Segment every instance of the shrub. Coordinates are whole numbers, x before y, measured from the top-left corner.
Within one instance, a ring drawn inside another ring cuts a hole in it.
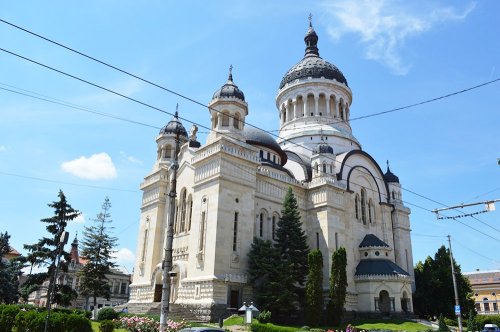
[[[292,332],[297,331],[297,328],[292,327],[278,326],[270,324],[254,323],[252,324],[251,325],[251,331],[254,332]]]
[[[458,324],[457,319],[451,319],[447,317],[444,317],[444,321],[447,326],[458,326]]]
[[[82,314],[73,313],[66,316],[65,327],[66,327],[66,331],[71,332],[92,332],[92,328],[90,320],[83,314]]]
[[[99,331],[102,332],[113,332],[115,327],[114,322],[111,320],[104,320],[100,322]]]
[[[263,324],[270,322],[271,318],[271,312],[266,310],[262,310],[264,311],[260,312],[257,318],[258,321]]]
[[[0,308],[0,332],[11,332],[14,325],[16,315],[18,314],[20,310],[17,306],[11,305],[1,305]]]
[[[44,331],[46,312],[44,311],[40,312],[40,313],[33,310],[28,311],[20,311],[16,316],[14,325],[17,331],[18,332],[29,332]]]
[[[439,316],[438,323],[438,331],[441,332],[448,332],[449,330],[448,326],[447,326],[444,318],[442,314]]]
[[[118,311],[117,313],[113,308],[108,308],[110,307],[99,310],[97,317],[97,320],[100,321],[107,320],[111,320],[118,319],[119,315]]]

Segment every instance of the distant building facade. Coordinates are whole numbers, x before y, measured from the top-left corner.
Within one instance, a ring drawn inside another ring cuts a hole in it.
[[[475,301],[475,308],[477,313],[485,315],[492,314],[500,314],[499,309],[498,302],[500,299],[500,270],[495,270],[493,271],[484,271],[466,272],[462,274],[469,279],[473,292],[473,297]]]
[[[176,132],[180,132],[180,151],[178,155],[177,190],[174,224],[173,259],[171,302],[189,308],[205,308],[207,317],[213,308],[240,308],[243,302],[252,300],[252,288],[247,279],[248,254],[254,237],[274,241],[285,193],[290,186],[297,197],[302,222],[310,249],[320,249],[323,255],[324,291],[327,296],[332,253],[340,247],[346,248],[348,285],[345,309],[349,311],[386,314],[412,312],[412,289],[414,282],[413,260],[410,233],[410,209],[403,204],[400,179],[389,170],[384,173],[378,163],[363,149],[353,134],[350,126],[352,94],[345,77],[337,67],[321,58],[317,46],[318,37],[311,24],[305,36],[305,57],[289,70],[281,80],[276,99],[276,119],[280,126],[278,139],[245,123],[249,110],[244,94],[234,82],[231,69],[227,82],[215,92],[208,106],[211,130],[204,145],[197,141],[195,126],[188,134],[176,115],[160,132],[156,139],[157,157],[152,169],[140,187],[143,193],[136,257],[130,303],[160,303],[162,286],[162,265],[170,207],[168,198],[174,157]]]
[[[111,292],[111,296],[109,300],[101,297],[97,297],[97,307],[99,308],[118,305],[126,303],[129,299],[129,285],[131,281],[131,275],[124,273],[114,268],[111,273],[107,276]],[[76,236],[71,245],[71,260],[68,268],[68,272],[64,272],[60,271],[58,274],[57,283],[67,285],[79,293],[80,277],[78,273],[87,262],[79,257],[78,246],[78,241]],[[40,306],[45,306],[47,302],[47,290],[49,282],[48,280],[44,282],[43,287],[39,290],[30,294],[28,299],[28,303]],[[71,308],[75,308],[93,310],[93,298],[88,298],[79,294],[78,298],[72,302]]]

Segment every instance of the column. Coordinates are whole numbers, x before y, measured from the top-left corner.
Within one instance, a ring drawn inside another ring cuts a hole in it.
[[[304,117],[307,117],[308,115],[307,100],[308,102],[308,96],[307,94],[303,100],[303,109]]]
[[[317,116],[319,115],[319,108],[318,103],[319,105],[319,95],[314,95],[315,106],[314,115]]]
[[[297,99],[293,99],[292,101],[293,115],[293,119],[297,119],[298,118],[297,113]]]
[[[326,107],[326,115],[329,116],[330,116],[330,98],[329,94],[327,98],[325,95]]]
[[[222,113],[217,113],[217,119],[218,117],[217,125],[217,129],[220,129],[222,125]]]

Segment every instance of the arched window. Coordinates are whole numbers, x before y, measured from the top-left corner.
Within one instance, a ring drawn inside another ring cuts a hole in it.
[[[166,145],[164,152],[164,156],[163,157],[168,159],[172,157],[172,146],[170,145]]]
[[[339,106],[339,113],[342,120],[344,120],[344,111],[342,103],[340,101]]]
[[[191,227],[192,217],[192,213],[193,203],[191,193],[188,198],[188,203],[189,209],[188,218],[187,231],[190,231]]]
[[[355,217],[358,221],[359,219],[359,194],[356,193],[355,198]]]
[[[218,116],[217,114],[219,113],[215,113],[213,119],[213,129],[217,128],[218,124]]]
[[[361,192],[361,216],[363,224],[366,225],[367,221],[366,220],[366,193],[365,189],[362,189]]]
[[[276,215],[273,215],[272,220],[272,239],[275,240],[276,229],[277,223],[277,219]]]
[[[226,110],[224,113],[223,111],[222,118],[222,126],[224,127],[228,127],[229,125],[229,114]]]
[[[239,113],[235,113],[233,120],[233,127],[237,129],[240,129],[240,117]]]
[[[330,174],[333,174],[333,164],[330,164]]]
[[[395,200],[396,194],[395,196],[395,191],[392,191],[392,199]]]
[[[488,303],[488,298],[484,297],[486,298],[483,298],[483,302],[484,310],[485,312],[489,312],[490,310],[489,301]]]
[[[186,212],[187,204],[186,200],[187,194],[185,188],[182,192],[181,196],[180,209],[180,225],[179,232],[183,232],[187,229],[185,229],[186,225]]]
[[[372,223],[373,211],[373,204],[371,199],[369,199],[368,204],[368,217],[369,223]]]
[[[263,237],[264,220],[264,214],[265,213],[261,212],[259,218],[259,236],[262,237]]]
[[[237,212],[234,213],[233,230],[233,241],[232,248],[233,252],[236,252],[237,250],[237,241],[238,227],[238,223],[239,213]]]
[[[263,160],[263,150],[260,150],[259,154],[260,160]]]
[[[323,163],[323,173],[326,174],[327,170],[326,165],[327,164]]]
[[[315,174],[318,175],[319,173],[319,167],[318,163],[315,163],[315,168],[314,166],[315,170]]]

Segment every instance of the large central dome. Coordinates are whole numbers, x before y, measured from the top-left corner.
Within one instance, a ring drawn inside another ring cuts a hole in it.
[[[322,78],[334,80],[347,86],[348,86],[347,81],[341,71],[334,65],[326,61],[319,56],[319,52],[317,46],[318,37],[311,24],[304,38],[306,45],[306,50],[304,58],[290,69],[284,76],[280,84],[279,89],[282,89],[285,85],[298,79],[300,80],[310,78]]]

